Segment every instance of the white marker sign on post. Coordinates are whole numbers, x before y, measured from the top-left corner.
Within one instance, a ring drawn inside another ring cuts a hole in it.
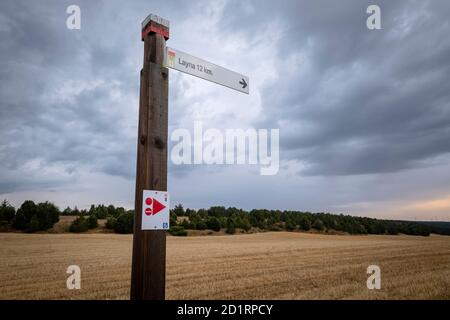
[[[170,204],[169,199],[169,195],[167,191],[143,190],[142,217],[142,223],[141,230],[166,230],[170,228],[169,223],[170,215],[169,208]]]
[[[233,71],[224,68],[183,52],[167,47],[166,49],[165,66],[189,74],[230,88],[244,93],[249,94],[249,79],[248,77]]]

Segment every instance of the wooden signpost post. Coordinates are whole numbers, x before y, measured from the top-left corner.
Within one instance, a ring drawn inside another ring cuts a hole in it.
[[[165,300],[166,241],[166,233],[167,225],[160,227],[152,225],[151,230],[146,227],[149,217],[155,214],[154,207],[143,208],[146,199],[142,199],[144,194],[152,194],[161,193],[168,198],[167,186],[168,124],[168,85],[169,71],[167,67],[188,73],[228,87],[247,94],[249,93],[249,79],[245,76],[210,63],[173,49],[166,49],[166,42],[169,38],[169,21],[155,15],[151,13],[143,22],[141,28],[142,41],[144,41],[144,55],[143,66],[140,76],[140,92],[136,179],[135,210],[130,298],[134,300]],[[182,70],[183,63],[191,69]],[[143,217],[147,223],[142,225]]]
[[[167,146],[168,124],[168,69],[163,67],[166,39],[170,33],[168,23],[165,25],[150,15],[146,24],[142,26],[142,38],[144,42],[144,58],[140,78],[140,96],[138,134],[136,179],[135,210],[133,245],[131,282],[131,299],[146,299],[163,300],[165,296],[166,241],[166,230],[142,230],[142,213],[143,191],[147,189],[167,191]]]

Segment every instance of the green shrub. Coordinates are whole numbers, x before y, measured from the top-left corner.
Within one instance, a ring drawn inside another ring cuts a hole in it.
[[[283,231],[283,229],[279,224],[275,224],[273,225],[272,225],[268,227],[269,231]]]
[[[187,231],[181,226],[173,226],[169,228],[169,233],[174,236],[187,236]]]
[[[207,227],[206,223],[202,220],[201,220],[197,222],[196,227],[197,230],[203,230],[207,229]]]
[[[177,217],[175,213],[172,211],[174,210],[170,210],[170,216],[169,223],[170,221],[170,226],[174,226],[177,225]]]
[[[220,231],[221,228],[221,224],[219,220],[215,217],[212,217],[208,219],[206,225],[207,223],[207,229],[209,229],[215,231]]]
[[[13,227],[20,230],[26,230],[30,232],[41,230],[46,230],[52,228],[55,223],[59,221],[60,211],[54,204],[47,202],[36,204],[30,200],[26,200],[21,206],[18,210],[16,215],[13,221]],[[32,219],[34,220],[31,226]]]
[[[314,221],[313,228],[314,228],[319,231],[325,230],[324,229],[325,227],[323,222],[319,219],[317,219]]]
[[[25,230],[29,228],[29,224],[31,219],[34,215],[37,215],[37,208],[36,204],[32,201],[31,200],[27,200],[23,202],[21,206],[18,210],[13,225],[14,228],[22,230]]]
[[[117,219],[114,229],[116,233],[126,234],[133,233],[134,217],[134,212],[132,211],[128,211],[128,212],[120,214]]]
[[[25,216],[22,212],[18,211],[13,221],[13,227],[16,229],[21,230],[25,230],[28,226],[28,222]]]
[[[236,229],[234,221],[233,221],[230,217],[227,221],[226,233],[230,234],[234,234],[236,231]]]
[[[89,215],[87,219],[87,224],[88,222],[89,229],[94,229],[98,227],[98,220],[96,216],[92,214],[93,215]]]
[[[87,220],[84,216],[78,216],[72,223],[70,226],[69,231],[72,232],[77,233],[86,232],[89,228],[89,224]]]
[[[39,222],[39,230],[46,230],[52,228],[55,223],[59,221],[59,217],[60,213],[59,209],[53,204],[49,202],[44,202],[42,203],[38,203],[37,206],[37,215]]]
[[[188,219],[183,219],[182,223],[181,221],[181,225],[184,229],[188,229],[190,227],[190,223],[189,223]]]
[[[305,231],[309,231],[311,227],[311,223],[309,219],[305,216],[301,216],[299,220],[299,224],[300,228],[301,229]]]
[[[106,228],[109,229],[115,229],[116,224],[117,222],[117,218],[113,217],[109,217],[107,220],[106,224]]]
[[[285,225],[285,229],[288,231],[292,231],[295,230],[296,226],[294,222],[290,220],[286,221]]]
[[[239,227],[243,229],[243,230],[247,232],[251,229],[251,225],[249,221],[247,220],[249,219],[243,219]]]
[[[34,232],[39,230],[39,221],[37,215],[35,215],[31,218],[27,231],[30,232]]]
[[[192,220],[191,222],[190,220],[186,229],[190,229],[195,230],[197,229],[197,222],[196,220]]]

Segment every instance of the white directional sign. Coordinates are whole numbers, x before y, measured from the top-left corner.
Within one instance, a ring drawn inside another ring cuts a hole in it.
[[[143,190],[142,217],[142,230],[165,230],[169,229],[169,220],[170,216],[169,207],[169,195],[167,191]]]
[[[166,52],[165,66],[213,82],[230,88],[244,93],[249,94],[249,79],[248,77],[233,71],[229,70],[183,52],[167,47]]]

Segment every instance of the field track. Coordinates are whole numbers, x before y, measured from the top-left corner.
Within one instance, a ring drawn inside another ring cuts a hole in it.
[[[303,233],[272,232],[245,235],[189,237],[185,238],[167,237],[167,287],[166,294],[168,299],[394,299],[450,299],[450,237],[439,236],[423,237],[401,236],[358,236],[322,235]],[[128,299],[130,278],[132,236],[111,234],[36,234],[0,233],[0,299]],[[373,263],[381,267],[382,290],[368,290],[366,286],[366,267]],[[81,290],[67,290],[66,285],[66,269],[71,263],[81,267]]]

